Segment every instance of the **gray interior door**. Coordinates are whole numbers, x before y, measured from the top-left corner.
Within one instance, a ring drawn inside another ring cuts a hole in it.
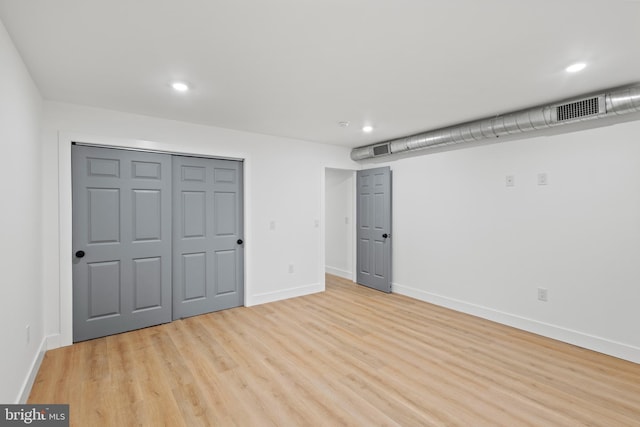
[[[385,292],[391,292],[391,172],[389,167],[357,171],[357,283]]]
[[[159,324],[171,321],[171,156],[167,155],[73,145],[72,151],[73,209],[73,328],[74,342]]]
[[[244,257],[243,234],[242,179],[243,175],[242,162],[238,161],[173,156],[173,197],[173,318],[176,319],[244,305],[243,262]]]

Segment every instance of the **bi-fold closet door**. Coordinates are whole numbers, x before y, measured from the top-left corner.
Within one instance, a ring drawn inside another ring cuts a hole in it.
[[[210,159],[75,145],[72,150],[73,202],[73,309],[74,341],[80,341],[169,322],[175,319],[243,305],[244,296],[242,224],[242,161]]]

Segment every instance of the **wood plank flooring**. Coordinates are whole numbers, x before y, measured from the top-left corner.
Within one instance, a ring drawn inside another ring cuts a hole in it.
[[[69,403],[73,426],[434,426],[640,426],[640,365],[631,363],[394,294],[385,294],[327,275],[327,292],[248,308],[239,308],[185,319],[165,325],[89,341],[46,353],[28,403]]]

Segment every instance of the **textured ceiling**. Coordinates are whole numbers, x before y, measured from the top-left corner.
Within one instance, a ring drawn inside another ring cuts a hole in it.
[[[612,87],[640,82],[640,1],[515,1],[331,0],[0,0],[0,16],[45,99],[248,131],[354,147]],[[173,93],[168,84],[175,79],[187,81],[193,88],[188,94]],[[579,60],[589,64],[583,72],[569,76],[563,68]],[[372,124],[375,130],[368,135],[361,132],[362,124]],[[340,128],[339,121],[350,121],[350,127]]]

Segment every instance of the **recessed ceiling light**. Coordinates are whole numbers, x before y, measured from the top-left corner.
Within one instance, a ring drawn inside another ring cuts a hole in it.
[[[181,82],[175,82],[171,84],[171,87],[176,91],[181,92],[185,92],[189,90],[189,86],[185,83]]]
[[[363,125],[362,131],[366,133],[368,133],[372,132],[373,128],[371,125],[365,125],[364,127]]]
[[[584,63],[576,63],[569,66],[565,69],[567,72],[572,73],[578,72],[582,70],[586,67],[586,64]]]

